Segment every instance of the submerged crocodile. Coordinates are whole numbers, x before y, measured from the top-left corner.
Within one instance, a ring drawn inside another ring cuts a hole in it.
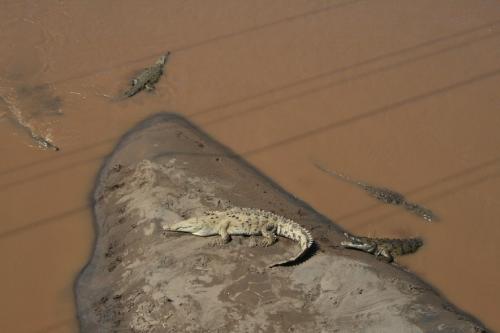
[[[31,123],[27,120],[25,118],[22,111],[16,106],[16,101],[12,98],[5,96],[0,96],[0,105],[5,105],[9,112],[10,113],[10,117],[14,123],[24,130],[37,144],[40,148],[45,149],[51,149],[55,151],[59,151],[61,149],[55,144],[47,137],[38,132]],[[0,119],[7,115],[7,112],[3,113],[0,113]]]
[[[419,238],[397,239],[375,238],[353,236],[347,233],[343,233],[347,240],[340,243],[342,247],[356,249],[373,254],[379,259],[391,262],[394,260],[394,256],[398,256],[416,252],[423,244],[423,240]]]
[[[207,211],[204,215],[190,218],[186,220],[162,227],[166,230],[189,233],[199,236],[208,236],[219,235],[222,237],[216,241],[219,244],[224,244],[230,241],[232,235],[262,235],[263,239],[261,240],[260,245],[266,247],[271,245],[277,241],[277,236],[282,236],[298,242],[300,246],[300,252],[295,256],[286,260],[270,265],[269,267],[284,265],[293,263],[301,259],[314,242],[309,231],[302,227],[297,223],[291,220],[267,211],[251,208],[232,208],[224,211]]]
[[[124,93],[125,97],[131,97],[139,92],[144,89],[149,90],[149,91],[154,90],[154,85],[158,82],[160,78],[163,73],[164,66],[166,63],[171,52],[167,52],[166,54],[161,56],[154,65],[145,69],[135,78],[131,82],[131,87]]]
[[[339,179],[355,185],[361,188],[370,195],[376,199],[387,204],[399,205],[404,207],[407,210],[424,219],[429,222],[433,221],[438,217],[430,210],[418,204],[406,200],[403,194],[397,192],[383,187],[374,186],[370,184],[353,179],[347,175],[330,170],[317,163],[313,163],[318,169]]]
[[[51,140],[36,133],[32,130],[30,129],[26,129],[28,130],[30,135],[35,142],[39,145],[39,147],[46,149],[51,149],[55,151],[59,151],[60,149],[58,146],[54,144]]]

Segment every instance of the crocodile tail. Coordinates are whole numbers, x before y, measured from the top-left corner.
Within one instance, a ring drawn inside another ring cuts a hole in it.
[[[271,265],[268,267],[272,267],[286,265],[296,262],[304,256],[313,244],[313,240],[312,236],[309,231],[301,226],[297,223],[293,221],[288,219],[284,219],[283,221],[278,221],[277,226],[276,235],[284,237],[290,239],[297,242],[300,246],[300,250],[298,254],[286,260]]]

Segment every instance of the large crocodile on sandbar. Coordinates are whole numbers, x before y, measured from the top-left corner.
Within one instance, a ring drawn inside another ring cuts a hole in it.
[[[215,242],[220,245],[230,242],[230,235],[261,235],[264,237],[259,245],[266,247],[274,244],[277,240],[277,236],[282,236],[298,242],[300,246],[300,252],[292,258],[270,265],[271,267],[289,264],[295,262],[304,256],[307,251],[313,244],[313,240],[310,232],[295,222],[282,216],[263,210],[251,208],[240,208],[236,207],[223,211],[207,211],[204,215],[195,217],[169,225],[165,225],[162,229],[171,231],[186,232],[199,236],[208,236],[219,235],[222,237]]]

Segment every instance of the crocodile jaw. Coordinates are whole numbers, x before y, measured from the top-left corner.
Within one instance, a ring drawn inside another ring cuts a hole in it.
[[[163,226],[163,230],[178,232],[184,232],[199,236],[209,236],[218,234],[214,229],[207,225],[203,223],[199,223],[196,219],[190,219],[188,220],[182,221],[171,225],[167,225]]]
[[[342,241],[340,245],[347,248],[351,248],[361,250],[366,252],[371,253],[375,250],[376,246],[372,244],[366,243],[360,243],[349,241]]]
[[[156,64],[159,65],[165,65],[166,62],[168,57],[170,54],[170,52],[165,53],[167,54],[161,56],[157,61]]]

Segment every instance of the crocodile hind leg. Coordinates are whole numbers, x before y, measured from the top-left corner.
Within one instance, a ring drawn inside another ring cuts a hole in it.
[[[276,232],[277,226],[273,223],[267,223],[262,227],[261,232],[263,238],[260,243],[260,246],[266,247],[271,245],[275,243],[277,240]]]
[[[219,227],[218,234],[219,232],[220,238],[215,239],[211,244],[213,246],[221,246],[227,244],[231,239],[230,235],[228,234],[227,230],[229,226],[229,222],[223,222]]]

